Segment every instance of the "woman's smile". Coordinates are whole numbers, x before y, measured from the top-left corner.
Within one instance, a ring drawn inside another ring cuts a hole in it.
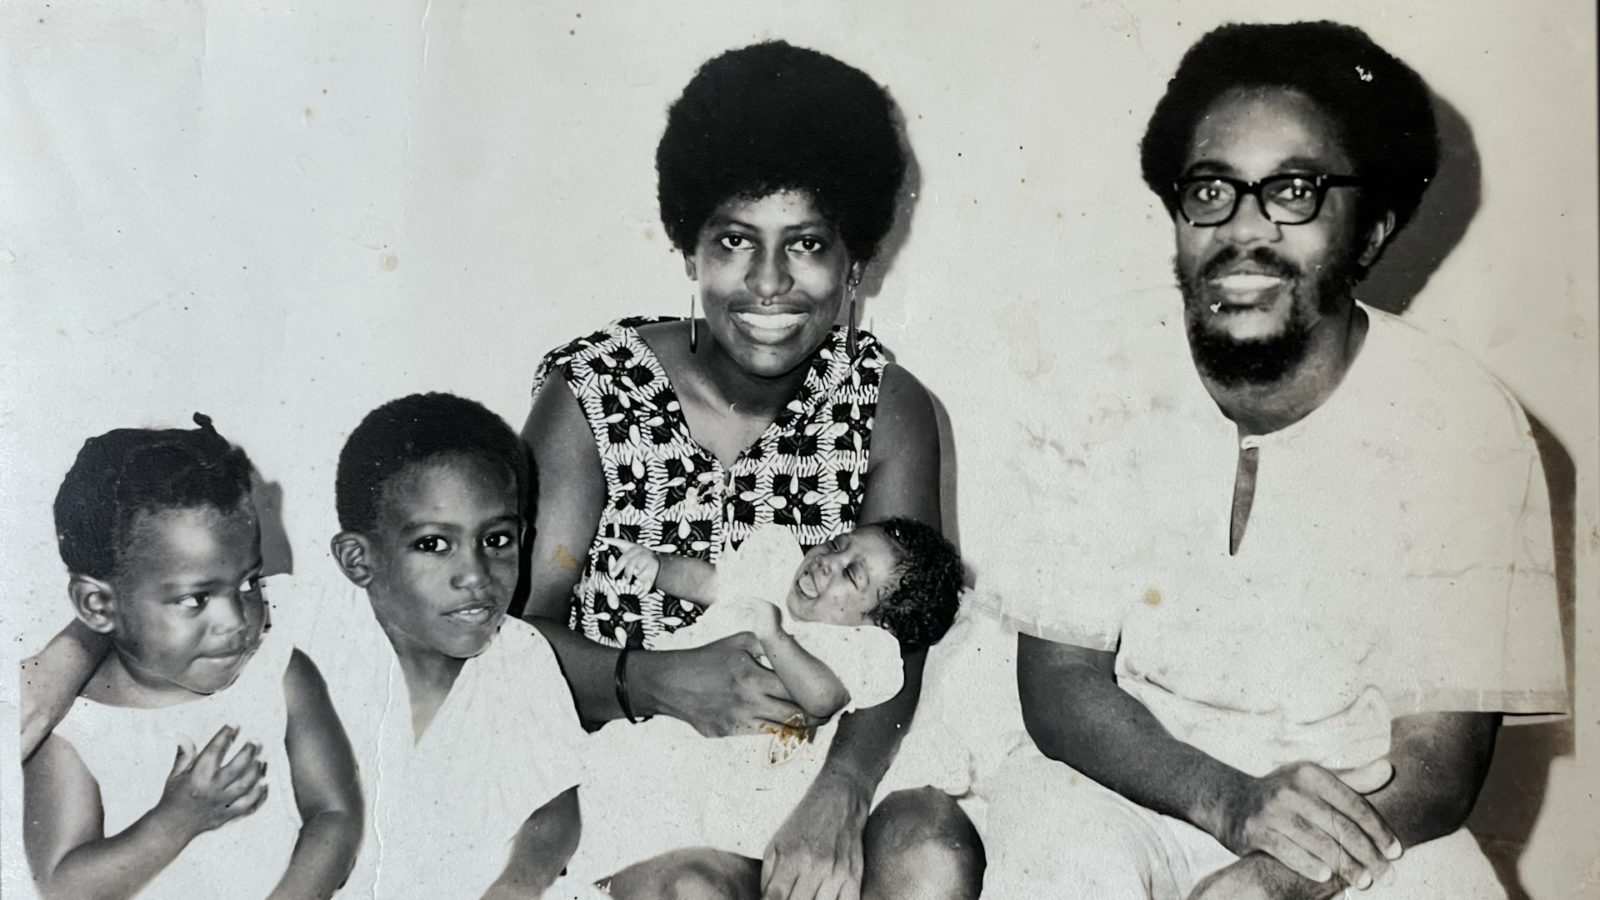
[[[794,311],[782,306],[754,306],[730,313],[730,317],[752,342],[764,344],[783,344],[798,335],[811,317],[808,312]]]

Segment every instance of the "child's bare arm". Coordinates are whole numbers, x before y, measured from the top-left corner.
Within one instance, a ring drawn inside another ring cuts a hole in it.
[[[28,760],[62,718],[111,649],[109,637],[93,631],[75,618],[36,655],[22,661],[20,684],[21,714],[21,759]]]
[[[288,711],[286,742],[293,788],[302,823],[288,867],[272,894],[273,898],[327,898],[344,884],[354,864],[362,837],[363,811],[359,780],[351,746],[333,707],[320,671],[306,655],[295,649],[283,679]]]
[[[660,554],[641,545],[613,538],[611,543],[621,550],[614,575],[627,577],[643,589],[656,588],[674,596],[692,601],[701,606],[708,606],[716,601],[718,584],[715,566],[705,560],[672,554]]]
[[[761,644],[768,661],[796,702],[809,715],[823,719],[829,718],[849,702],[850,694],[833,670],[803,647],[795,638],[782,628],[781,615],[777,607],[767,601],[752,601],[756,619],[754,632]]]
[[[581,829],[577,786],[573,786],[540,807],[524,822],[513,839],[510,856],[500,876],[484,895],[484,899],[539,897],[561,874],[578,845]]]
[[[120,898],[133,896],[166,867],[199,834],[254,811],[267,795],[254,745],[248,745],[224,766],[221,761],[237,731],[225,726],[197,756],[190,748],[180,748],[161,798],[154,808],[117,835],[105,838],[99,785],[68,741],[49,736],[24,767],[26,853],[40,894],[48,898]]]

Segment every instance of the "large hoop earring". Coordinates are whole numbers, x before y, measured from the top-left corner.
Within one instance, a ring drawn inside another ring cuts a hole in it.
[[[855,358],[857,351],[856,305],[857,293],[857,285],[853,281],[848,283],[847,291],[849,304],[847,314],[847,350],[850,357]]]
[[[698,341],[697,338],[697,324],[696,313],[695,292],[691,291],[690,300],[690,308],[689,321],[690,325],[689,340],[689,347],[692,354],[697,352]]]

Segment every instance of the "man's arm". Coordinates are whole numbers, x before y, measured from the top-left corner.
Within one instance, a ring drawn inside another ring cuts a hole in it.
[[[294,793],[302,824],[286,871],[271,896],[275,898],[329,897],[343,885],[353,867],[362,838],[363,812],[359,779],[351,746],[329,698],[324,680],[314,663],[297,648],[283,677],[288,713],[286,741]]]
[[[1400,851],[1393,833],[1367,801],[1329,772],[1311,764],[1287,766],[1260,778],[1252,777],[1173,737],[1140,702],[1116,686],[1113,673],[1114,654],[1021,636],[1018,645],[1018,684],[1025,724],[1040,750],[1140,805],[1194,824],[1242,857],[1258,850],[1272,856],[1300,875],[1321,883],[1338,876],[1358,884],[1364,868],[1376,877]]]
[[[573,786],[544,804],[525,820],[512,840],[510,855],[503,871],[484,895],[484,899],[538,897],[558,878],[578,846],[581,830],[580,811],[577,786]]]
[[[538,499],[528,578],[529,595],[523,616],[542,633],[556,654],[581,717],[590,722],[610,721],[623,715],[614,690],[618,650],[594,643],[566,627],[569,598],[582,573],[606,499],[603,473],[593,438],[578,402],[558,376],[542,385],[523,430],[524,442],[531,448],[537,473]],[[780,679],[757,662],[761,646],[751,635],[736,635],[693,650],[631,653],[626,663],[630,702],[636,715],[664,714],[683,720],[705,735],[721,735],[756,731],[763,722],[781,726],[801,710],[787,698]]]
[[[1392,722],[1389,760],[1395,772],[1391,782],[1366,797],[1407,848],[1453,833],[1463,826],[1480,791],[1492,757],[1500,717],[1493,713],[1430,713],[1399,717]],[[1324,900],[1337,896],[1346,883],[1343,877],[1320,883],[1303,878],[1266,854],[1254,853],[1202,883],[1191,896],[1195,898],[1233,898],[1257,885],[1265,896],[1285,900]],[[1354,886],[1366,886],[1358,879]]]

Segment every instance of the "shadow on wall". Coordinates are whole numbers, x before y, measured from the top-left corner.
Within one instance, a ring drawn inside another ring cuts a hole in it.
[[[252,498],[256,508],[261,535],[261,548],[263,564],[263,577],[293,574],[293,553],[284,523],[283,513],[284,493],[281,483],[258,479],[252,486]]]
[[[894,219],[888,232],[881,242],[875,258],[864,273],[860,287],[860,296],[865,299],[877,296],[896,258],[909,239],[914,210],[919,197],[922,180],[920,166],[910,144],[903,112],[897,105],[894,110],[894,125],[907,163],[905,176],[896,198]]]
[[[1574,754],[1574,732],[1570,717],[1558,721],[1502,727],[1486,783],[1467,825],[1492,863],[1511,900],[1528,900],[1529,895],[1520,882],[1517,865],[1543,805],[1552,760]],[[1546,426],[1528,414],[1544,467],[1551,508],[1556,581],[1569,692],[1575,694],[1578,686],[1574,680],[1575,550],[1575,467],[1572,457]],[[1575,708],[1575,698],[1568,698]]]
[[[1435,93],[1432,98],[1441,148],[1439,168],[1416,213],[1362,283],[1359,295],[1364,302],[1390,313],[1404,314],[1442,262],[1462,239],[1479,208],[1482,194],[1481,162],[1470,127],[1455,107]]]

